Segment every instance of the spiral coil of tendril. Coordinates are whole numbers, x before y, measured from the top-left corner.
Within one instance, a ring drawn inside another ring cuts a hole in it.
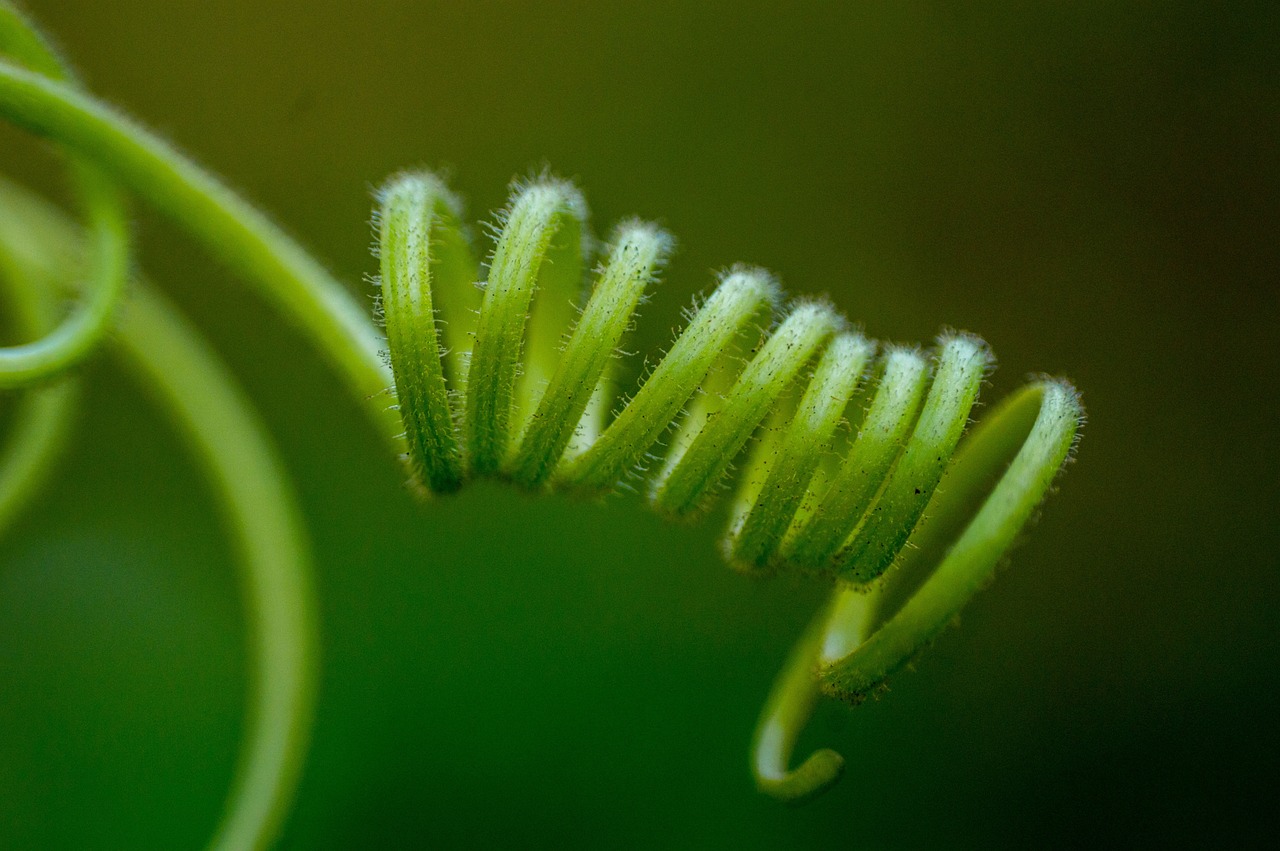
[[[639,304],[670,254],[672,239],[654,224],[631,220],[616,227],[585,300],[579,298],[586,241],[586,205],[573,185],[547,177],[518,183],[496,227],[487,280],[480,284],[454,194],[430,172],[398,175],[381,191],[376,216],[382,309],[411,470],[423,488],[451,493],[472,476],[495,476],[523,486],[599,495],[616,489],[653,459],[656,471],[647,477],[649,504],[668,517],[695,518],[706,514],[752,436],[761,433],[739,478],[723,549],[730,563],[747,572],[796,570],[840,579],[840,590],[781,678],[757,736],[757,777],[763,789],[786,799],[808,798],[837,779],[844,761],[831,751],[820,751],[794,772],[785,767],[797,729],[813,702],[812,682],[851,702],[859,701],[941,627],[986,578],[1067,457],[1082,413],[1075,392],[1062,380],[1038,380],[1000,407],[959,456],[956,450],[992,358],[984,342],[968,334],[944,334],[931,358],[903,346],[878,350],[824,302],[802,298],[784,307],[777,282],[764,270],[740,265],[727,271],[632,397],[605,422],[612,386],[611,367]],[[916,532],[944,526],[963,501],[980,506],[976,518],[938,565],[908,567],[904,551]],[[832,459],[839,432],[862,400],[867,407],[842,458]],[[984,503],[979,484],[1004,463],[1009,465]],[[938,486],[949,467],[956,482],[943,497]],[[650,454],[669,435],[665,457]],[[1008,443],[1024,436],[1010,463]],[[899,561],[889,580],[865,593]],[[943,516],[921,525],[925,511]]]
[[[44,478],[63,436],[75,389],[67,371],[99,345],[115,350],[169,412],[222,501],[241,559],[255,671],[240,765],[213,848],[263,847],[275,836],[292,797],[310,726],[316,643],[306,535],[287,475],[251,406],[199,334],[143,281],[128,281],[129,241],[121,187],[168,215],[260,292],[327,357],[386,444],[405,457],[413,484],[422,494],[455,492],[474,476],[504,479],[526,489],[603,495],[642,480],[652,507],[670,518],[702,519],[736,479],[723,553],[745,573],[799,572],[832,580],[835,592],[795,648],[766,702],[753,743],[753,768],[760,789],[783,800],[802,801],[829,787],[843,771],[843,757],[826,749],[789,768],[797,736],[823,693],[855,703],[876,690],[944,627],[989,579],[1071,455],[1084,413],[1074,389],[1061,379],[1038,378],[993,408],[969,434],[963,434],[992,356],[971,334],[944,334],[930,356],[910,347],[876,347],[820,299],[785,301],[776,280],[762,269],[735,265],[687,315],[687,324],[631,396],[614,405],[617,355],[640,304],[673,250],[669,234],[637,219],[615,228],[585,294],[581,285],[591,248],[585,203],[572,184],[545,177],[518,184],[494,231],[495,243],[483,286],[456,197],[437,176],[423,172],[398,175],[381,191],[375,217],[385,342],[358,303],[316,260],[212,175],[84,91],[26,20],[0,0],[0,115],[61,145],[69,156],[88,225],[81,230],[47,202],[0,180],[0,280],[11,292],[17,333],[34,340],[0,349],[0,387],[26,390],[0,461],[0,527]],[[55,297],[79,303],[60,321]],[[389,384],[397,397],[393,411],[384,402]]]
[[[735,521],[726,536],[726,551],[735,564],[757,570],[780,562],[866,584],[885,571],[915,525],[959,439],[990,359],[984,343],[968,335],[943,337],[933,365],[918,351],[894,347],[884,354],[865,427],[823,494],[813,480],[853,397],[877,365],[875,348],[825,303],[799,299],[764,339],[734,378],[735,343],[770,323],[782,300],[777,282],[764,270],[739,265],[726,273],[637,392],[604,428],[601,419],[609,381],[605,376],[641,299],[670,252],[671,238],[654,225],[632,220],[618,227],[581,315],[566,336],[562,330],[578,295],[586,208],[573,186],[550,179],[519,185],[501,223],[481,304],[460,304],[473,289],[476,268],[457,220],[457,202],[436,177],[419,173],[399,177],[384,191],[378,216],[382,307],[412,468],[435,491],[453,491],[470,475],[498,475],[525,486],[596,492],[612,490],[649,455],[673,423],[680,422],[648,493],[655,509],[678,518],[706,512],[733,460],[807,366],[816,364],[795,415],[762,445],[742,479]],[[436,312],[454,355],[446,366]],[[877,493],[877,509],[865,523],[859,522]]]

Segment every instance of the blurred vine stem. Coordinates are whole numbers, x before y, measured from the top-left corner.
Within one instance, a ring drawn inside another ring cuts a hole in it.
[[[307,536],[291,483],[265,428],[225,367],[193,328],[144,283],[135,281],[126,306],[121,307],[128,273],[128,245],[123,204],[113,184],[83,152],[68,144],[78,189],[91,222],[89,240],[56,209],[8,181],[0,182],[0,276],[7,285],[19,332],[38,341],[0,350],[0,387],[33,385],[16,416],[10,443],[0,461],[0,531],[45,478],[65,439],[75,393],[75,378],[57,376],[94,348],[110,332],[111,343],[143,386],[168,414],[206,475],[234,539],[242,567],[241,583],[250,625],[251,680],[245,734],[231,791],[208,848],[228,851],[270,846],[290,808],[309,737],[317,671],[316,611]],[[73,93],[71,76],[40,35],[8,2],[0,3],[0,54],[20,64],[0,63],[4,69]],[[84,259],[91,265],[89,298],[56,328],[54,303],[80,297],[74,290]]]
[[[798,643],[766,702],[753,743],[752,769],[761,790],[790,803],[810,799],[838,780],[845,760],[823,749],[790,768],[795,741],[823,693],[855,703],[876,691],[942,629],[989,579],[1071,455],[1084,414],[1075,390],[1062,379],[1038,378],[1000,404],[960,443],[991,357],[983,342],[967,334],[944,334],[932,359],[900,346],[879,351],[824,302],[800,299],[785,307],[773,276],[752,267],[734,266],[689,314],[689,323],[635,394],[606,422],[613,386],[613,359],[648,286],[656,281],[673,245],[665,231],[643,221],[622,222],[604,248],[594,287],[575,316],[573,306],[592,243],[584,201],[572,185],[543,175],[517,184],[494,229],[496,244],[482,291],[457,199],[429,172],[399,174],[381,191],[376,212],[386,341],[344,287],[270,220],[168,145],[85,92],[25,18],[0,0],[0,114],[66,150],[88,225],[83,231],[42,200],[7,182],[0,184],[0,270],[11,293],[17,332],[32,341],[0,350],[0,387],[27,388],[0,465],[0,528],[35,491],[65,440],[76,380],[67,370],[104,341],[117,351],[169,414],[205,470],[239,544],[255,671],[238,774],[211,848],[256,848],[273,842],[291,801],[308,736],[317,666],[315,608],[305,532],[288,477],[254,411],[197,333],[143,281],[129,283],[127,220],[118,187],[124,187],[173,219],[272,302],[327,357],[390,450],[405,458],[418,493],[455,491],[473,476],[498,476],[528,489],[611,493],[642,469],[665,434],[670,448],[648,481],[650,503],[665,516],[693,520],[706,515],[750,437],[759,436],[742,471],[724,544],[727,561],[747,574],[799,571],[835,581],[833,596]],[[848,409],[860,403],[867,411],[837,460]],[[60,321],[58,303],[78,302]]]

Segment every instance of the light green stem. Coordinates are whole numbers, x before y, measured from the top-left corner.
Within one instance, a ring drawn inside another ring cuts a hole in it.
[[[209,847],[221,851],[265,848],[273,843],[291,803],[309,736],[317,669],[316,607],[310,577],[310,554],[299,509],[284,469],[262,424],[230,375],[195,331],[155,293],[138,285],[113,338],[125,362],[174,423],[207,476],[240,553],[242,589],[251,627],[249,652],[252,672],[246,727],[234,784],[221,822]],[[81,253],[75,228],[47,205],[8,183],[0,183],[0,243],[26,274],[17,280],[65,284],[74,278],[71,260]]]
[[[89,219],[92,268],[87,298],[59,324],[42,323],[38,337],[33,341],[0,349],[0,388],[23,386],[44,380],[74,365],[95,348],[109,328],[124,291],[128,273],[129,239],[123,200],[116,188],[95,168],[73,157],[71,162],[75,186]],[[45,76],[77,87],[76,79],[31,23],[7,2],[0,2],[0,54]]]
[[[26,396],[19,401],[0,462],[0,535],[5,532],[17,513],[32,499],[44,484],[70,434],[70,415],[79,396],[78,383],[72,379],[62,379],[49,386],[28,390]]]
[[[35,134],[51,138],[95,164],[180,224],[217,256],[250,281],[258,284],[263,294],[304,331],[315,346],[340,371],[354,397],[363,401],[379,433],[399,453],[402,449],[400,418],[385,396],[393,379],[379,355],[382,343],[363,309],[327,271],[265,216],[172,147],[97,100],[66,85],[8,62],[0,62],[0,114]]]
[[[556,359],[558,335],[566,329],[580,283],[583,260],[586,206],[576,188],[563,181],[544,179],[516,189],[490,267],[469,367],[466,390],[466,420],[471,469],[479,475],[494,474],[507,462],[511,446],[513,414],[519,422],[532,413]],[[538,309],[530,310],[535,291],[542,291]],[[521,359],[528,324],[527,358]]]
[[[436,273],[451,268],[469,268],[469,251],[456,226],[456,201],[439,180],[426,173],[403,174],[392,180],[379,194],[380,206],[376,216],[379,234],[381,300],[395,382],[397,405],[405,429],[410,467],[418,486],[438,492],[455,491],[462,485],[464,473],[460,439],[444,373],[433,295]]]
[[[46,480],[70,433],[70,415],[79,394],[78,381],[65,376],[48,385],[27,389],[19,400],[0,460],[0,536],[5,531],[17,513],[38,491]],[[52,295],[48,290],[20,280],[23,271],[5,249],[5,244],[0,240],[0,282],[8,290],[6,304],[10,309],[16,331],[24,336],[36,337],[46,332],[55,322]]]
[[[796,769],[787,768],[798,737],[808,720],[820,696],[817,677],[818,659],[825,616],[815,620],[791,652],[766,701],[754,734],[751,750],[753,773],[760,791],[789,804],[798,805],[816,797],[838,782],[844,771],[845,761],[839,753],[829,749],[816,750]]]
[[[253,409],[211,351],[200,340],[196,333],[157,297],[144,291],[131,304],[128,320],[121,328],[121,345],[144,386],[161,402],[197,457],[216,492],[241,553],[243,591],[251,625],[252,674],[246,739],[243,743],[235,780],[220,826],[208,846],[212,849],[253,849],[271,846],[291,805],[309,740],[318,668],[316,606],[310,576],[310,556],[302,520],[285,471]]]
[[[996,567],[1047,492],[1073,446],[1083,411],[1074,390],[1066,382],[1046,380],[1030,385],[1005,402],[975,430],[954,458],[945,490],[939,488],[929,507],[930,517],[911,539],[918,545],[881,587],[871,591],[845,586],[836,590],[830,604],[812,623],[776,681],[757,728],[753,751],[758,783],[764,791],[786,801],[805,800],[821,792],[839,777],[839,765],[826,750],[817,752],[795,771],[785,770],[792,746],[810,716],[820,690],[855,704],[863,700],[947,626],[992,575]],[[998,479],[984,502],[981,495]],[[973,505],[982,505],[969,521]]]
[[[978,427],[951,463],[945,489],[941,489],[929,507],[929,519],[912,539],[915,548],[888,579],[866,627],[869,636],[848,654],[841,647],[824,647],[823,688],[832,694],[853,701],[867,694],[949,624],[974,594],[990,581],[997,566],[1048,491],[1072,448],[1083,412],[1074,389],[1064,382],[1047,380],[1033,383],[1002,402]],[[1001,469],[1003,474],[984,501],[981,495]],[[976,504],[981,506],[967,526],[963,525]],[[852,589],[839,594],[857,594]]]
[[[824,454],[831,451],[831,442],[874,351],[874,346],[859,334],[844,332],[835,338],[820,360],[791,420],[761,463],[762,480],[757,483],[751,481],[753,473],[746,474],[740,493],[740,518],[736,517],[726,538],[725,549],[731,564],[747,572],[758,572],[776,560],[778,549],[801,506]]]
[[[669,451],[666,465],[655,479],[651,491],[651,503],[659,512],[675,517],[693,518],[705,511],[708,505],[707,495],[727,472],[732,462],[783,392],[800,371],[842,325],[843,320],[830,306],[821,303],[799,302],[750,361],[727,394],[714,417],[704,423],[691,423],[692,438],[686,445],[678,442]]]
[[[587,450],[563,462],[553,478],[558,487],[588,492],[604,492],[612,489],[631,472],[670,425],[703,382],[717,359],[731,346],[736,336],[756,318],[771,311],[781,296],[776,281],[761,269],[739,266],[726,275],[694,315],[665,356],[630,401]]]

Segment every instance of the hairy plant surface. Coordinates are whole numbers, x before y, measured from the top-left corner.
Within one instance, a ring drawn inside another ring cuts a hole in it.
[[[388,450],[402,456],[412,488],[424,499],[456,491],[478,476],[501,479],[523,489],[597,496],[639,487],[655,511],[678,520],[701,520],[721,496],[732,500],[722,549],[729,565],[752,577],[794,572],[832,585],[832,595],[798,643],[766,702],[752,746],[760,790],[787,802],[807,801],[838,780],[845,760],[825,749],[791,767],[795,740],[822,695],[858,704],[918,653],[988,581],[1069,458],[1084,414],[1075,390],[1062,379],[1037,379],[994,407],[969,434],[964,433],[993,356],[979,337],[945,332],[932,350],[878,345],[862,336],[825,300],[786,297],[769,271],[737,264],[687,311],[687,323],[665,352],[652,354],[640,386],[620,393],[614,370],[637,311],[673,252],[673,238],[654,223],[625,220],[599,248],[592,239],[585,200],[573,185],[545,174],[513,184],[509,205],[496,217],[488,262],[479,263],[458,200],[441,178],[424,170],[396,175],[379,191],[375,215],[383,334],[347,290],[268,219],[174,149],[84,91],[30,25],[5,2],[0,7],[0,112],[16,124],[63,147],[75,178],[85,222],[82,226],[15,184],[0,183],[0,269],[24,343],[0,350],[0,386],[24,392],[0,465],[0,527],[37,488],[57,456],[76,391],[73,367],[98,346],[112,346],[168,412],[218,493],[240,560],[255,671],[238,776],[211,848],[270,845],[287,811],[308,739],[318,662],[307,534],[286,472],[250,403],[196,331],[146,283],[130,275],[126,192],[164,212],[263,294],[324,353]]]

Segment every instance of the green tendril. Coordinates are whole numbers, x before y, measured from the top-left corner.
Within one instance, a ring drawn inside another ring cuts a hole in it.
[[[914,546],[875,596],[863,599],[866,634],[849,654],[837,631],[828,629],[831,640],[823,644],[822,681],[825,692],[853,702],[868,694],[952,621],[971,597],[992,579],[995,569],[1050,488],[1073,447],[1084,413],[1075,390],[1063,380],[1034,382],[1004,401],[975,429],[948,468],[947,488],[940,490],[928,507],[929,520],[912,539]]]
[[[792,650],[767,699],[753,737],[751,748],[753,773],[759,790],[787,804],[798,805],[813,799],[838,782],[844,772],[845,759],[830,748],[816,751],[794,770],[788,767],[797,739],[821,696],[817,675],[817,662],[825,623],[822,618],[817,618]]]
[[[781,298],[775,280],[763,270],[740,266],[725,275],[638,390],[608,424],[596,417],[611,388],[607,370],[639,304],[669,252],[670,238],[649,224],[631,221],[618,228],[584,311],[558,351],[543,333],[541,352],[557,351],[554,369],[532,367],[540,353],[525,325],[545,315],[563,328],[579,287],[574,274],[548,275],[579,268],[584,208],[574,190],[550,177],[518,188],[500,229],[469,366],[464,407],[454,412],[449,400],[462,398],[441,371],[431,296],[415,289],[411,299],[389,283],[395,267],[411,270],[397,277],[429,288],[443,233],[458,233],[450,197],[435,176],[402,178],[381,211],[384,308],[395,367],[411,373],[399,397],[407,428],[421,415],[448,437],[411,443],[456,468],[458,453],[472,459],[467,475],[495,475],[528,486],[601,494],[620,488],[628,475],[641,474],[658,439],[671,430],[668,449],[648,487],[653,508],[671,517],[696,518],[706,513],[752,434],[761,434],[740,478],[724,547],[729,562],[747,572],[821,572],[840,579],[833,601],[795,650],[768,702],[755,742],[755,773],[761,790],[790,802],[805,801],[839,779],[844,760],[823,750],[793,770],[786,768],[797,736],[822,691],[854,702],[879,685],[958,611],[979,585],[956,577],[987,577],[1067,456],[1080,414],[1074,394],[1065,383],[1036,383],[1002,407],[956,452],[992,357],[984,342],[967,334],[944,334],[932,360],[912,349],[891,346],[877,361],[875,344],[845,329],[845,321],[824,303],[799,301],[771,331],[760,331]],[[1026,445],[989,498],[976,486],[1000,470],[1017,439]],[[848,417],[858,422],[845,457],[831,463]],[[1024,423],[1028,401],[1043,400],[1042,427]],[[980,509],[965,535],[948,518]],[[467,445],[456,449],[452,424],[462,419]],[[864,417],[850,415],[864,394],[871,402]],[[994,515],[1010,499],[1026,511]],[[793,384],[802,388],[797,402],[787,402]]]
[[[468,271],[469,252],[457,229],[457,202],[438,180],[427,174],[409,174],[396,177],[381,193],[381,206],[378,214],[381,297],[399,409],[405,427],[411,469],[416,478],[436,493],[457,490],[463,482],[464,470],[459,437],[448,394],[432,296],[433,278]]]
[[[894,348],[885,355],[878,389],[852,446],[819,506],[808,519],[790,534],[783,544],[784,558],[810,571],[816,571],[827,565],[864,516],[905,444],[916,418],[929,376],[928,364],[916,351]]]
[[[250,656],[252,675],[244,740],[233,786],[222,821],[208,847],[220,851],[263,848],[271,845],[289,808],[309,737],[317,667],[316,609],[310,579],[310,556],[303,524],[289,480],[261,422],[216,356],[178,314],[148,288],[138,284],[112,339],[123,360],[171,419],[208,478],[238,550],[242,568],[240,580],[251,627]],[[17,281],[63,290],[75,277],[74,259],[84,253],[81,239],[73,226],[52,208],[15,186],[0,181],[0,253],[23,270]]]
[[[27,389],[18,402],[4,447],[0,454],[0,535],[4,532],[22,507],[34,498],[50,475],[54,464],[69,435],[71,414],[79,394],[78,381],[69,377],[63,377],[43,386]],[[56,308],[52,293],[25,278],[25,271],[7,249],[6,243],[0,239],[0,284],[5,286],[8,306],[17,333],[25,337],[37,337],[48,332],[56,321]]]
[[[637,467],[660,436],[665,433],[727,348],[731,347],[736,337],[756,319],[772,311],[780,296],[773,277],[759,269],[741,267],[727,273],[635,395],[590,447],[570,460],[557,474],[558,484],[568,489],[601,492],[612,490]]]
[[[788,801],[806,800],[822,792],[839,778],[839,765],[827,750],[819,751],[794,771],[784,769],[792,747],[812,711],[819,690],[855,705],[871,695],[949,625],[973,596],[992,579],[995,569],[1048,491],[1075,444],[1084,413],[1075,390],[1062,380],[1045,380],[1029,385],[1004,402],[969,435],[947,470],[947,488],[938,490],[928,507],[929,519],[911,539],[916,546],[878,588],[867,594],[855,586],[842,585],[814,621],[776,681],[759,722],[753,748],[757,780],[762,790]]]
[[[656,479],[651,494],[651,500],[657,511],[678,517],[689,515],[707,506],[705,498],[709,489],[723,477],[732,461],[785,389],[831,335],[840,329],[842,319],[826,305],[802,303],[793,310],[745,368],[714,415],[699,427],[687,444],[677,443],[668,456],[668,464]]]
[[[472,471],[481,475],[497,473],[507,459],[510,450],[513,413],[526,416],[537,405],[540,388],[554,368],[559,338],[568,322],[580,286],[587,209],[577,190],[564,181],[542,179],[525,186],[517,185],[493,255],[469,365],[467,391],[468,449]],[[529,327],[528,357],[524,361],[524,375],[519,374],[527,323]],[[535,290],[544,291],[537,312],[530,309]]]
[[[59,324],[41,328],[39,338],[24,344],[0,348],[0,388],[20,387],[43,381],[75,365],[96,347],[110,326],[123,293],[128,273],[129,237],[123,200],[113,185],[91,165],[73,156],[71,162],[75,188],[89,221],[92,268],[89,275],[88,297]],[[11,6],[0,3],[0,54],[51,80],[79,85],[72,73],[34,27]]]
[[[910,439],[885,483],[864,523],[844,549],[836,555],[834,568],[841,577],[856,583],[865,584],[879,577],[893,562],[908,540],[934,491],[967,423],[982,380],[990,365],[989,351],[983,342],[970,335],[942,340],[934,380]]]
[[[61,146],[70,155],[87,224],[84,232],[22,190],[0,182],[0,270],[14,298],[17,334],[30,341],[0,350],[0,388],[57,377],[106,338],[169,414],[213,486],[239,550],[254,664],[246,742],[215,848],[259,848],[271,843],[285,817],[306,745],[314,692],[316,637],[306,538],[289,481],[253,411],[199,336],[145,285],[137,285],[121,312],[130,248],[120,189],[128,189],[175,220],[216,256],[247,279],[329,359],[390,449],[406,456],[413,486],[422,494],[457,491],[472,476],[498,477],[532,489],[607,495],[645,476],[651,507],[672,518],[700,519],[728,488],[736,460],[745,455],[722,546],[729,563],[746,572],[820,574],[836,582],[834,595],[793,650],[766,703],[753,743],[753,770],[761,791],[794,804],[819,794],[841,777],[844,758],[823,749],[789,769],[798,735],[823,694],[856,703],[874,692],[946,626],[992,575],[1070,455],[1084,413],[1074,389],[1061,380],[1036,380],[997,407],[968,437],[961,440],[992,358],[984,342],[967,334],[944,334],[933,357],[905,347],[878,350],[823,301],[798,300],[774,323],[783,295],[773,275],[756,267],[733,266],[688,316],[687,324],[631,397],[615,400],[613,361],[642,301],[672,253],[672,237],[652,224],[629,220],[615,229],[588,294],[582,277],[591,252],[586,203],[573,185],[546,175],[517,185],[495,228],[495,246],[482,285],[457,196],[429,171],[397,175],[380,191],[375,216],[389,370],[378,331],[348,292],[269,219],[165,143],[84,92],[43,40],[5,0],[0,0],[0,116]],[[66,380],[27,390],[0,465],[0,528],[46,475],[65,432],[75,385]],[[83,298],[59,323],[55,304]]]
[[[316,612],[306,532],[287,475],[253,409],[194,331],[154,296],[145,293],[131,305],[129,324],[121,327],[122,346],[144,386],[158,396],[214,486],[237,543],[243,567],[241,581],[251,629],[250,651],[252,678],[248,696],[247,729],[225,814],[208,847],[217,850],[263,848],[272,845],[290,808],[309,741],[318,668]]]
[[[875,351],[874,345],[857,334],[843,332],[831,344],[823,355],[790,423],[775,446],[762,442],[759,457],[744,478],[744,487],[726,543],[727,556],[732,564],[750,572],[765,568],[774,562],[785,535],[800,509],[824,454],[832,452],[836,431],[844,421],[845,412]]]
[[[352,397],[364,404],[378,432],[396,452],[402,451],[400,416],[386,404],[385,393],[392,379],[380,357],[382,341],[359,304],[321,265],[261,213],[169,145],[94,98],[56,80],[11,63],[0,60],[0,114],[34,134],[50,138],[96,166],[174,220],[214,254],[251,283],[307,335],[344,378]]]
[[[651,224],[635,221],[620,225],[589,300],[568,341],[535,412],[526,425],[511,472],[514,480],[530,488],[547,482],[579,426],[597,436],[600,430],[600,410],[592,411],[593,422],[581,424],[591,399],[606,395],[606,372],[645,292],[672,251],[671,236]]]

